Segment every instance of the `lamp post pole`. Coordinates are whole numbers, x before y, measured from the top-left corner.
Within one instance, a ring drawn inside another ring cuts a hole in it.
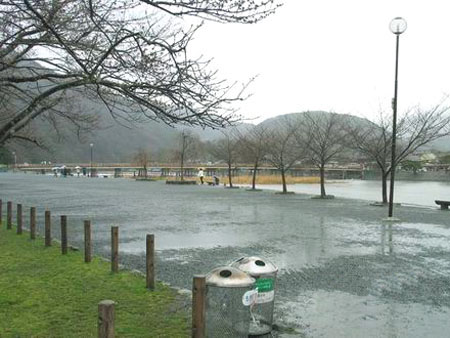
[[[92,169],[93,159],[93,143],[90,143],[90,175],[91,179],[93,177],[92,175],[92,171],[93,167]]]
[[[14,157],[14,168],[13,170],[14,172],[17,168],[17,156],[15,151],[12,152],[12,153]]]
[[[391,163],[390,187],[389,198],[389,203],[388,218],[393,216],[394,187],[396,164],[396,144],[397,122],[397,115],[398,81],[398,66],[399,44],[399,36],[406,30],[407,26],[406,22],[402,17],[397,17],[392,20],[390,24],[390,31],[396,35],[396,48],[395,71],[395,82],[394,97],[392,103],[393,112],[392,135]]]

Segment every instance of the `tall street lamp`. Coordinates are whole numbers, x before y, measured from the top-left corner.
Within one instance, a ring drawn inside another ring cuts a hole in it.
[[[90,177],[94,177],[92,175],[92,171],[93,155],[93,143],[90,143]]]
[[[407,27],[407,23],[404,19],[400,17],[395,17],[390,23],[390,29],[392,33],[396,35],[396,50],[395,73],[395,86],[394,97],[392,103],[393,113],[392,136],[391,166],[390,190],[389,199],[389,208],[388,217],[393,217],[394,182],[396,165],[396,143],[397,121],[397,100],[398,78],[398,65],[399,43],[399,36],[405,31]]]

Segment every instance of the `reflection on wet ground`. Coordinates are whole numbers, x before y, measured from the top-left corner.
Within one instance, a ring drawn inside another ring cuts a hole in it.
[[[134,268],[144,269],[145,234],[155,233],[158,258],[157,267],[158,278],[181,288],[190,288],[192,275],[205,272],[245,255],[260,255],[271,260],[280,267],[276,301],[276,322],[283,328],[295,328],[295,332],[285,333],[280,336],[333,337],[447,337],[450,324],[450,212],[429,208],[396,207],[395,214],[403,223],[386,223],[382,221],[388,211],[384,207],[371,207],[367,201],[338,198],[334,200],[311,200],[309,195],[301,194],[285,196],[266,191],[258,193],[205,186],[167,186],[162,182],[138,182],[122,179],[54,178],[34,175],[2,174],[0,178],[0,198],[29,206],[36,205],[41,219],[45,206],[52,210],[55,224],[59,214],[68,214],[71,241],[80,243],[82,234],[82,220],[91,218],[94,228],[95,250],[108,256],[110,225],[120,225],[122,263]],[[359,182],[360,189],[371,189],[372,183]]]

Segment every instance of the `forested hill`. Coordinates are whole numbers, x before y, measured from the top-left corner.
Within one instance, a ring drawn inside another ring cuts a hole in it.
[[[109,163],[120,162],[132,162],[135,155],[141,148],[154,156],[167,157],[176,145],[178,133],[181,127],[173,128],[163,123],[153,122],[142,123],[131,127],[127,127],[111,121],[108,123],[104,123],[102,127],[89,134],[83,135],[79,138],[73,133],[65,133],[60,137],[48,126],[42,127],[41,133],[46,135],[44,143],[46,149],[39,148],[31,144],[13,145],[18,157],[18,162],[39,163],[43,161],[50,161],[54,163],[86,163],[90,161],[90,144],[93,143],[93,156],[95,162]],[[198,134],[202,140],[210,140],[221,136],[217,130],[202,130],[201,128],[183,127],[187,129],[192,129],[194,133]]]
[[[420,148],[422,151],[445,152],[450,152],[450,136],[446,136],[448,137],[443,137],[427,144]],[[372,122],[365,118],[358,117],[353,115],[345,114],[339,114],[341,121],[342,125],[352,125],[359,126],[363,127],[374,126],[373,122]],[[280,115],[266,120],[260,123],[268,128],[273,127],[279,124],[284,119],[291,120],[293,121],[299,119],[301,120],[304,112],[299,113],[295,113]],[[323,115],[330,114],[329,112],[319,111],[313,111],[309,114]]]
[[[95,162],[110,163],[119,162],[132,162],[137,152],[142,149],[149,153],[152,158],[170,158],[177,143],[177,137],[180,131],[184,129],[190,130],[203,141],[210,141],[222,137],[221,131],[207,128],[183,126],[171,127],[161,122],[151,121],[136,124],[132,126],[128,124],[125,126],[112,119],[106,111],[101,112],[102,120],[99,128],[87,134],[83,134],[79,137],[71,129],[70,123],[59,121],[58,132],[46,122],[40,121],[35,122],[33,126],[45,148],[40,148],[30,143],[17,143],[10,146],[8,150],[16,152],[18,163],[39,163],[43,161],[50,161],[54,163],[86,163],[90,161],[90,144],[93,143],[93,156]]]
[[[16,151],[18,163],[39,163],[43,161],[50,161],[54,163],[86,163],[90,161],[90,143],[93,143],[93,154],[95,162],[111,163],[116,162],[132,162],[135,155],[141,149],[150,153],[155,158],[170,158],[177,141],[177,135],[182,128],[190,129],[203,141],[210,141],[220,138],[223,134],[218,130],[181,127],[173,128],[163,123],[153,122],[142,123],[130,128],[119,124],[108,116],[105,111],[101,128],[79,138],[74,133],[64,132],[59,135],[47,124],[40,125],[39,133],[44,137],[46,149],[41,149],[31,144],[15,145],[10,150]],[[279,116],[265,120],[260,124],[268,127],[276,125],[281,119],[290,118],[301,118],[303,113],[294,113]],[[357,123],[363,126],[372,123],[365,119],[349,115],[341,114],[344,123]],[[447,138],[439,140],[434,144],[427,147],[445,151],[450,150],[450,143]],[[243,124],[240,128],[249,128],[249,124]],[[314,114],[329,114],[326,112],[314,112]],[[59,128],[64,130],[64,125]]]
[[[184,126],[171,127],[162,122],[150,121],[136,123],[132,125],[129,120],[133,120],[136,116],[132,111],[126,112],[128,106],[124,104],[118,108],[111,105],[108,109],[100,98],[82,88],[65,90],[64,100],[54,100],[54,110],[38,116],[27,125],[15,139],[6,144],[6,148],[0,148],[0,163],[13,163],[13,151],[17,155],[17,163],[39,163],[43,161],[50,161],[54,163],[89,163],[91,153],[90,144],[93,144],[94,161],[106,163],[119,162],[131,162],[139,150],[144,150],[153,156],[164,156],[165,152],[169,153],[173,151],[179,131],[183,129],[190,129],[203,140],[209,140],[221,136],[220,132],[210,129],[204,130],[198,127],[192,128]],[[14,109],[19,110],[23,104],[21,100],[12,98],[9,102],[10,106],[8,111],[1,111],[2,114],[14,115]],[[26,69],[44,69],[38,63],[26,61],[20,64]],[[36,82],[40,87],[46,87],[54,85],[49,81],[44,79]],[[20,83],[18,87],[28,88],[30,94],[36,94],[38,86],[29,88]],[[23,141],[24,138],[34,140],[42,146],[40,147],[30,142]],[[8,119],[3,119],[0,124],[4,123]]]
[[[292,122],[299,119],[301,120],[306,112],[301,112],[299,113],[293,113],[281,115],[271,118],[267,119],[260,123],[260,124],[270,128],[272,126],[276,125],[283,120],[291,120]],[[358,125],[365,126],[372,123],[369,120],[352,115],[344,114],[339,114],[339,118],[341,119],[342,124],[350,124],[350,123]],[[331,112],[319,111],[310,111],[307,113],[313,116],[315,115],[320,117],[321,115],[325,116]]]
[[[39,122],[34,126],[47,149],[41,149],[33,145],[25,144],[21,146],[15,145],[14,149],[18,157],[18,162],[39,163],[43,161],[50,161],[54,163],[86,163],[90,161],[90,143],[94,144],[93,151],[94,162],[112,163],[117,162],[132,162],[137,152],[142,149],[148,152],[155,160],[170,159],[177,142],[177,135],[181,129],[190,129],[193,133],[197,134],[202,141],[211,141],[221,138],[222,134],[220,130],[204,129],[197,127],[185,127],[181,126],[173,127],[153,121],[137,124],[131,127],[124,126],[112,119],[107,111],[102,109],[101,104],[94,107],[88,106],[87,109],[95,109],[102,117],[100,128],[78,138],[76,134],[70,131],[70,124],[59,122],[58,133],[47,123]],[[300,117],[302,113],[293,113],[279,116],[265,120],[260,124],[268,126],[276,124],[281,118]],[[360,119],[349,115],[342,115],[342,119]],[[253,125],[243,123],[239,128],[246,129]],[[325,112],[316,112],[320,114],[328,114]],[[361,119],[362,123],[367,120]]]

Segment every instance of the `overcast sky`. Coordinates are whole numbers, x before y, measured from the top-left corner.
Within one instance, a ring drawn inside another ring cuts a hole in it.
[[[207,22],[197,35],[190,51],[214,58],[213,66],[220,71],[220,77],[234,80],[245,81],[255,75],[259,75],[249,90],[254,96],[240,104],[240,114],[247,118],[259,118],[255,121],[282,114],[312,110],[324,110],[351,114],[375,120],[381,108],[391,113],[390,106],[394,91],[395,37],[389,30],[389,23],[396,15],[407,19],[408,29],[400,37],[399,93],[398,106],[399,112],[419,104],[425,107],[438,103],[444,95],[450,93],[450,2],[443,0],[382,0],[372,1],[350,0],[285,0],[284,5],[277,13],[256,25],[219,24]]]

